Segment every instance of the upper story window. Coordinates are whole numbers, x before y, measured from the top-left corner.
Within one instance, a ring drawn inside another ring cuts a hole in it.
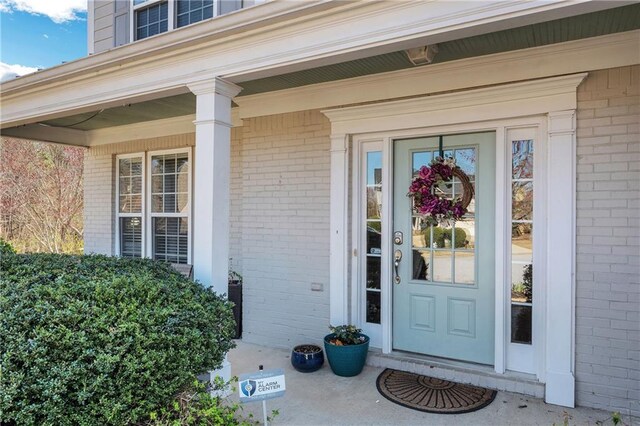
[[[167,31],[168,27],[168,2],[158,2],[135,10],[135,21],[136,39],[139,40]],[[136,0],[138,3],[143,4],[140,0]]]
[[[244,0],[132,0],[132,24],[134,40],[139,40],[171,30],[234,11],[244,7]]]

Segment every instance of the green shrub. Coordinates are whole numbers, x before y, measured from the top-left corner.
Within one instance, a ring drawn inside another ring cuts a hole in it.
[[[0,238],[0,258],[5,255],[11,254],[15,254],[16,252],[12,245],[8,242]]]
[[[123,259],[100,256],[83,256],[33,254],[29,255],[2,256],[0,262],[0,423],[63,425],[126,424],[144,421],[152,411],[167,405],[199,373],[219,367],[225,355],[233,346],[234,325],[230,303],[211,291],[175,272],[169,265],[145,259]]]
[[[438,248],[445,248],[445,239],[452,241],[452,233],[450,228],[433,227],[433,240],[436,244]],[[455,248],[461,248],[465,247],[465,243],[467,236],[466,232],[460,228],[455,228]],[[430,230],[429,226],[423,230],[427,247],[432,247]]]

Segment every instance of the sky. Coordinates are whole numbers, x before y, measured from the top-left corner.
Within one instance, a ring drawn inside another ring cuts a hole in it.
[[[44,69],[83,57],[87,55],[87,18],[86,9],[87,0],[0,0],[0,81],[5,81],[20,75],[24,75],[35,71],[39,68]]]

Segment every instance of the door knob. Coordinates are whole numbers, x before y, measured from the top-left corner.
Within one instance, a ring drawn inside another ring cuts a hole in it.
[[[394,251],[394,270],[395,272],[394,281],[396,284],[400,284],[401,280],[400,276],[399,275],[399,268],[400,262],[402,259],[402,254],[401,250],[398,249]]]

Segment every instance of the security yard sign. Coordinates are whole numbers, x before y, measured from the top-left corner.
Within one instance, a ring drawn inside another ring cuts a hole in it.
[[[285,378],[283,369],[262,370],[256,373],[241,375],[239,381],[239,397],[241,402],[247,402],[262,401],[269,399],[283,396],[285,392]]]

